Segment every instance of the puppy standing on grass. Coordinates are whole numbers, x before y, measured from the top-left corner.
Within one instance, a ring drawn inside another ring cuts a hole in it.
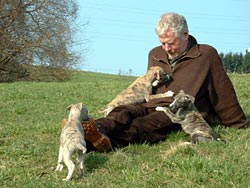
[[[157,85],[159,83],[166,81],[168,81],[169,77],[168,76],[162,68],[158,66],[152,66],[154,67],[150,67],[146,74],[138,78],[126,89],[119,94],[109,103],[106,106],[99,110],[99,113],[104,113],[104,116],[106,116],[116,107],[121,105],[132,104],[140,103],[144,102],[146,97],[150,94],[152,94],[152,87]]]
[[[196,99],[192,96],[187,94],[182,90],[174,97],[174,101],[169,105],[169,108],[165,107],[157,107],[156,110],[165,112],[168,117],[170,118],[173,123],[179,123],[187,134],[191,135],[191,139],[192,143],[202,142],[206,141],[219,140],[213,130],[203,118],[194,105],[194,100]]]
[[[75,167],[75,165],[73,161],[72,162],[72,157],[75,152],[78,152],[78,159],[80,163],[80,173],[82,177],[84,174],[84,161],[86,153],[86,143],[84,139],[84,130],[82,126],[82,120],[89,120],[87,108],[81,103],[71,105],[66,108],[70,110],[68,120],[64,123],[66,123],[63,128],[60,137],[60,146],[59,150],[58,163],[56,169],[56,171],[62,171],[64,162],[68,169],[68,172],[67,177],[62,180],[64,180],[69,181],[71,178],[73,174]]]

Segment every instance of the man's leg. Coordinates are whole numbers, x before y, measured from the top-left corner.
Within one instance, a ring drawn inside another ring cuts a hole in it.
[[[131,129],[127,131],[128,133],[133,132],[137,132],[136,136],[135,136],[133,141],[132,139],[132,143],[145,143],[143,142],[153,143],[166,139],[168,134],[169,134],[173,131],[181,130],[181,126],[178,124],[173,124],[166,114],[162,112],[154,111],[146,116],[135,119],[131,125]]]
[[[110,149],[111,145],[116,148],[117,147],[127,146],[128,144],[141,143],[145,142],[152,143],[165,139],[170,132],[176,130],[180,130],[181,126],[177,124],[173,124],[164,112],[160,112],[153,110],[149,110],[141,105],[127,105],[125,106],[120,106],[116,108],[105,118],[101,118],[96,120],[89,123],[84,124],[85,133],[87,133],[86,137],[88,138],[88,135],[93,135],[95,138],[91,140],[96,140],[98,137],[97,145],[94,146],[98,150],[102,151]],[[94,143],[89,139],[85,139],[88,141]],[[86,131],[88,129],[91,131]],[[111,144],[109,145],[109,141]]]
[[[152,143],[165,139],[170,132],[176,130],[180,130],[181,126],[177,124],[173,124],[169,118],[162,112],[154,111],[148,112],[148,109],[140,105],[134,106],[128,105],[130,106],[123,106],[119,108],[114,109],[107,118],[103,118],[98,120],[98,122],[107,135],[109,137],[113,147],[127,146],[128,144],[139,143],[147,142]]]
[[[133,140],[134,136],[133,131],[129,132],[126,132],[131,129],[131,125],[133,121],[139,117],[143,117],[148,114],[147,109],[141,105],[124,105],[116,108],[111,111],[109,115],[105,118],[101,118],[97,120],[97,124],[99,124],[101,128],[102,132],[103,132],[109,137],[113,147],[126,146]]]
[[[136,117],[145,115],[146,113],[146,109],[140,105],[128,105],[124,106],[120,106],[116,108],[105,118],[101,118],[96,120],[92,119],[88,121],[83,122],[83,125],[85,133],[85,138],[87,142],[87,147],[89,151],[91,150],[106,151],[110,149],[112,147],[109,136],[113,137],[113,134],[121,134],[125,131],[123,130],[129,129],[129,127],[131,123]],[[126,138],[129,140],[130,137]],[[116,143],[113,144],[117,145]]]

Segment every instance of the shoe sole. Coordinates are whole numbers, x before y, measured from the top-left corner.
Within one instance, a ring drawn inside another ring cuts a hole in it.
[[[108,137],[107,137],[100,132],[96,124],[95,120],[91,119],[88,122],[84,121],[83,124],[84,131],[85,135],[85,139],[90,142],[92,143],[92,144],[97,150],[102,151],[106,151],[110,149],[111,149],[111,143]]]

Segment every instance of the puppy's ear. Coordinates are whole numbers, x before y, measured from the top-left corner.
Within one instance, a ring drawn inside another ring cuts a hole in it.
[[[190,99],[193,104],[195,101],[195,97],[191,96],[190,95]]]
[[[67,122],[67,119],[63,119],[62,122],[62,126],[61,124],[62,128],[64,128]]]
[[[70,110],[73,105],[72,103],[71,105],[69,105],[66,109],[66,110]]]
[[[179,92],[179,93],[183,93],[184,95],[184,90],[182,88]]]
[[[82,102],[77,104],[79,105],[78,106],[78,107],[80,111],[83,107],[83,103]]]

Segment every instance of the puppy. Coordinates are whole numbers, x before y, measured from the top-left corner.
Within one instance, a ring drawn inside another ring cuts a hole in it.
[[[146,74],[138,78],[126,89],[119,94],[109,103],[104,107],[99,110],[99,113],[104,113],[104,116],[106,116],[116,107],[121,105],[132,104],[141,103],[145,101],[145,97],[152,93],[152,87],[156,85],[165,81],[165,79],[168,79],[169,77],[162,68],[157,66],[152,66],[154,67],[150,67]]]
[[[187,134],[191,135],[191,142],[193,143],[202,142],[206,141],[219,140],[216,135],[215,133],[205,120],[203,118],[194,105],[194,100],[196,99],[192,96],[187,94],[182,90],[174,97],[174,101],[169,105],[169,108],[165,107],[156,107],[156,110],[165,112],[168,117],[170,118],[173,123],[179,123]]]
[[[77,152],[78,154],[78,159],[80,163],[80,172],[82,177],[84,174],[84,161],[87,149],[86,148],[86,143],[84,139],[84,130],[81,123],[83,119],[89,120],[87,108],[81,103],[71,105],[66,108],[71,111],[69,113],[68,119],[63,127],[62,130],[60,137],[60,146],[59,150],[58,163],[56,169],[56,171],[62,171],[64,162],[68,169],[68,172],[67,177],[62,180],[68,181],[70,180],[73,174],[75,167],[75,165],[72,159],[73,154]]]

